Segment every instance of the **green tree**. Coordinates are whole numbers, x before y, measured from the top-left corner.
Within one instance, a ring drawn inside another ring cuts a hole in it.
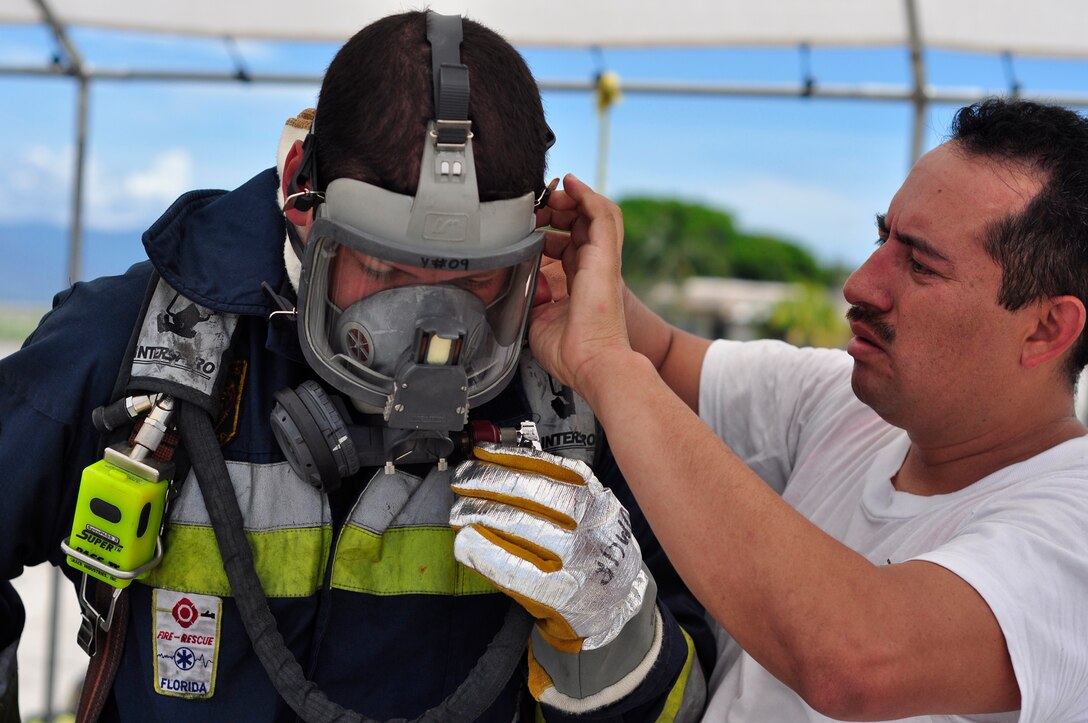
[[[765,336],[784,339],[796,345],[841,346],[849,336],[841,307],[835,301],[837,293],[828,290],[840,287],[849,272],[841,266],[825,266],[806,250],[786,240],[740,230],[728,212],[681,200],[634,197],[621,200],[619,204],[624,214],[625,236],[623,255],[624,278],[634,291],[647,299],[647,292],[659,282],[678,284],[691,275],[795,283],[797,292],[775,306],[759,332]],[[685,327],[690,325],[689,313],[659,300],[657,311],[673,322]]]
[[[624,276],[634,289],[645,289],[659,281],[679,282],[692,275],[771,281],[805,281],[828,285],[838,281],[842,271],[823,267],[810,253],[793,243],[764,235],[748,234],[738,230],[732,216],[727,212],[680,200],[634,197],[619,201],[624,216],[625,236],[623,256]]]
[[[678,281],[693,275],[731,277],[733,269],[725,250],[737,235],[731,216],[724,212],[675,200],[640,198],[631,198],[619,202],[624,216],[625,236],[623,260],[625,278],[634,286],[645,286],[659,280]]]

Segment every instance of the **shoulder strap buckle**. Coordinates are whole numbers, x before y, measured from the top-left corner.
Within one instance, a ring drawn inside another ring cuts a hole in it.
[[[80,602],[82,620],[77,640],[80,646],[90,657],[94,657],[96,651],[97,631],[109,632],[118,600],[124,588],[113,588],[108,610],[105,615],[99,612],[87,598],[86,589],[88,575],[85,573],[81,575]]]

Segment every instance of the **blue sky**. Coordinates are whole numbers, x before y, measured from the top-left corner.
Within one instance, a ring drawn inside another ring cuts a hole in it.
[[[858,265],[872,249],[874,212],[883,211],[908,169],[912,109],[905,103],[820,99],[753,99],[628,94],[612,110],[607,192],[614,197],[638,194],[683,198],[730,210],[744,230],[774,233],[805,246],[824,261]],[[84,216],[87,229],[132,232],[132,259],[140,257],[138,235],[177,195],[191,188],[231,188],[272,163],[283,119],[316,101],[317,86],[102,80],[92,84]],[[617,72],[624,81],[747,82],[798,82],[805,66],[818,82],[907,84],[911,75],[905,49],[815,49],[805,56],[796,49],[672,49],[582,50],[521,48],[539,80],[588,80],[603,68]],[[0,206],[0,225],[43,223],[60,226],[68,224],[73,163],[76,85],[70,78],[0,76],[0,92],[7,106],[9,199]],[[223,71],[231,68],[230,53],[220,41],[74,29],[73,39],[94,66],[114,69],[128,67]],[[571,171],[593,184],[597,175],[598,121],[593,98],[587,92],[545,92],[545,107],[558,139],[548,162],[554,175]],[[975,87],[999,94],[1009,87],[1008,67],[1000,56],[930,51],[927,55],[929,83],[939,87]],[[332,44],[245,43],[237,47],[251,72],[319,75],[337,48]],[[1088,92],[1088,63],[1017,58],[1012,64],[1017,80],[1030,92]],[[0,26],[0,65],[42,66],[56,49],[43,28]],[[955,107],[933,105],[928,115],[926,147],[940,142]]]

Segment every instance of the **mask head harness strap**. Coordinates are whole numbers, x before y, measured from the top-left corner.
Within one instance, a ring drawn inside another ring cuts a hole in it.
[[[469,74],[467,66],[460,62],[460,48],[463,38],[462,22],[459,15],[441,15],[432,11],[427,12],[427,38],[431,46],[435,118],[438,148],[463,149],[471,133],[471,123],[468,119],[469,85]],[[289,180],[284,209],[310,212],[323,202],[324,194],[316,190],[316,117],[303,143],[302,159]],[[303,255],[303,242],[292,224],[287,224],[290,241],[298,257]],[[554,136],[549,129],[550,139],[554,143]]]
[[[471,124],[468,120],[469,82],[468,68],[460,62],[459,47],[463,40],[461,16],[446,16],[429,11],[427,15],[427,33],[432,52],[433,89],[438,149],[449,147],[461,148],[471,136]],[[557,179],[540,193],[535,202],[536,209],[544,206],[558,182]],[[549,126],[545,126],[545,152],[555,144],[556,136]]]
[[[468,119],[469,89],[469,72],[467,66],[460,62],[460,48],[463,38],[462,22],[459,15],[446,16],[431,12],[427,12],[427,38],[431,46],[435,118],[437,127],[437,144],[463,147],[470,135],[470,123]]]

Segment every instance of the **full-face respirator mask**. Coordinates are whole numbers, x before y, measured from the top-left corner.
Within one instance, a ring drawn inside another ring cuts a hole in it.
[[[535,199],[531,192],[517,198],[480,203],[468,113],[469,69],[460,63],[461,18],[429,13],[427,27],[432,53],[436,119],[428,123],[416,195],[406,196],[346,177],[331,181],[323,195],[308,191],[292,194],[300,210],[316,205],[315,219],[304,247],[298,290],[297,323],[303,355],[318,375],[376,423],[360,428],[347,424],[351,414],[342,400],[329,397],[316,382],[277,392],[272,424],[281,447],[297,473],[317,486],[331,488],[362,465],[444,460],[458,444],[450,436],[466,427],[469,409],[488,401],[503,390],[516,370],[543,247],[544,234],[535,230]],[[316,124],[305,141],[299,172],[291,182],[292,190],[314,181]]]

